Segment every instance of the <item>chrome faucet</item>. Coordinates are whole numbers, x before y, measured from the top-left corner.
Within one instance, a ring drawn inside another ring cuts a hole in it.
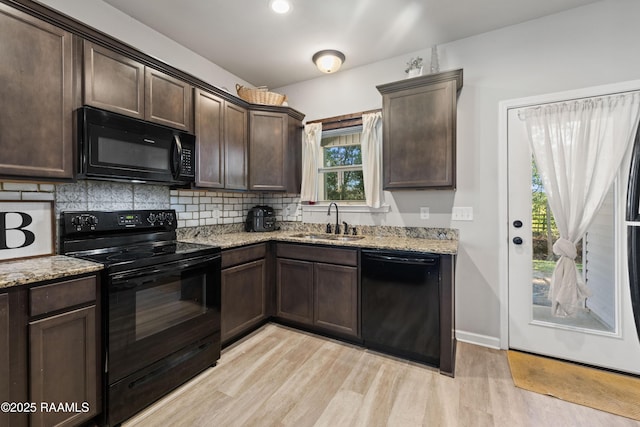
[[[331,213],[331,207],[335,205],[336,215],[336,220],[334,233],[336,234],[340,234],[339,215],[338,206],[335,202],[331,202],[328,209],[327,215],[329,216]],[[329,226],[327,229],[330,230]]]

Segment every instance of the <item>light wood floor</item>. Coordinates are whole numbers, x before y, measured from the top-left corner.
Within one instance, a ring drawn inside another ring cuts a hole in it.
[[[269,323],[255,333],[224,351],[217,367],[208,370],[125,423],[124,427],[153,426],[331,426],[471,426],[475,427],[488,426],[640,426],[638,422],[517,388],[513,385],[505,352],[462,343],[458,344],[456,379],[441,375],[434,369],[361,349],[357,347]]]

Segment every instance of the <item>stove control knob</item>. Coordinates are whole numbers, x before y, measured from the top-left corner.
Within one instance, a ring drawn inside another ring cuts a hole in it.
[[[157,219],[157,217],[154,213],[150,213],[147,219],[150,225],[154,225]]]
[[[95,216],[91,215],[92,216],[88,216],[85,218],[85,222],[87,225],[94,226],[95,226],[97,222],[97,218]]]
[[[75,226],[78,226],[82,224],[82,217],[80,216],[75,216],[71,218],[71,224]]]
[[[169,224],[173,224],[172,223],[174,219],[173,213],[169,212],[167,212],[166,215],[166,219]]]

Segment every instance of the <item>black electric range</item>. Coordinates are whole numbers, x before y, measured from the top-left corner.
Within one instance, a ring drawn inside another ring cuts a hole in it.
[[[134,210],[109,212],[98,211],[76,212],[63,212],[60,219],[60,248],[62,254],[101,263],[105,266],[101,276],[102,356],[104,365],[103,386],[103,425],[117,425],[207,368],[216,364],[220,355],[221,251],[220,247],[176,241],[176,213],[172,210]]]

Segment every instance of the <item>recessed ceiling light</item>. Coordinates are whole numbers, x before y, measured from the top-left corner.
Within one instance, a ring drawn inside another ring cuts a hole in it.
[[[285,0],[271,0],[270,3],[270,8],[276,13],[281,14],[285,14],[289,12],[292,8],[291,4],[289,1]]]

